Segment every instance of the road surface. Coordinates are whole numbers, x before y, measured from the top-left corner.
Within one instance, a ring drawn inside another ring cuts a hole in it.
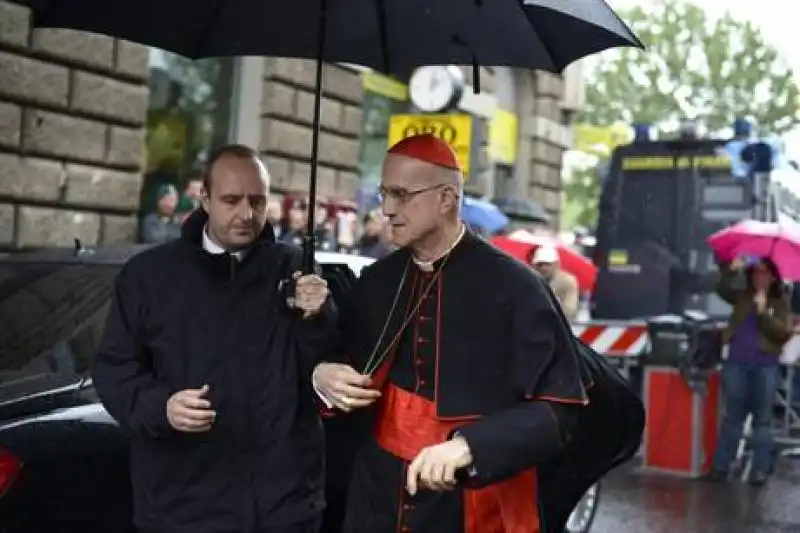
[[[765,487],[755,488],[738,481],[732,481],[726,484],[716,484],[662,475],[650,474],[633,467],[625,467],[613,473],[604,481],[597,516],[590,533],[800,533],[800,457],[792,459],[780,458],[773,478]]]

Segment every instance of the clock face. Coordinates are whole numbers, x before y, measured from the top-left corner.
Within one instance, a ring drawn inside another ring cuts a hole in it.
[[[426,66],[418,69],[414,72],[409,82],[409,93],[414,104],[423,112],[438,112],[447,107],[453,97],[456,90],[456,81],[447,68],[438,66]]]

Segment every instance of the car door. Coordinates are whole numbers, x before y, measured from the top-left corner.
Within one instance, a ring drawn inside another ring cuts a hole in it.
[[[0,524],[4,533],[20,533],[34,531],[101,531],[119,533],[131,531],[130,490],[128,475],[127,442],[94,397],[88,381],[89,369],[101,334],[119,266],[112,265],[14,260],[0,262]]]

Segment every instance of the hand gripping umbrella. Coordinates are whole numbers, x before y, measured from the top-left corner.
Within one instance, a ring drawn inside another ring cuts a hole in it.
[[[390,74],[406,74],[420,65],[461,64],[473,66],[476,93],[480,90],[479,65],[505,66],[559,73],[572,61],[608,48],[620,46],[643,47],[639,41],[603,0],[582,0],[576,3],[551,0],[229,0],[20,0],[32,10],[33,27],[66,28],[105,34],[164,49],[193,59],[226,56],[271,56],[315,59],[317,63],[309,193],[309,204],[316,205],[316,195],[323,68],[324,61],[359,64]],[[314,209],[309,209],[308,228],[304,249],[304,270],[311,273],[314,263]]]

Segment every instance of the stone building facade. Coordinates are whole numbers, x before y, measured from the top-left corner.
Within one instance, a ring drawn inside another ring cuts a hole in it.
[[[76,237],[87,244],[135,240],[137,231],[137,214],[145,169],[150,57],[149,48],[99,35],[61,30],[31,30],[28,10],[12,2],[0,0],[0,250],[71,244]],[[563,103],[565,87],[563,77],[537,72],[482,68],[481,76],[482,94],[472,95],[472,68],[464,68],[467,86],[460,108],[486,124],[499,107],[517,117],[515,160],[506,170],[505,195],[536,200],[557,220],[561,199],[561,160],[572,139]],[[258,147],[270,169],[275,194],[303,193],[308,185],[315,74],[314,61],[278,58],[244,58],[238,59],[229,140]],[[362,69],[341,65],[325,65],[318,191],[321,198],[353,199],[359,186],[364,117],[365,75]],[[491,198],[497,191],[493,169],[467,186],[469,192]]]
[[[518,111],[520,119],[519,146],[515,177],[516,195],[538,202],[550,216],[554,223],[559,220],[563,189],[561,172],[564,152],[572,146],[572,138],[569,117],[571,110],[564,107],[564,97],[565,85],[563,77],[544,72],[521,72],[516,80],[520,93],[532,96],[518,99]]]
[[[280,58],[267,58],[264,67],[264,81],[261,105],[261,131],[259,147],[272,176],[272,187],[278,192],[287,193],[307,190],[309,181],[313,115],[314,107],[315,65],[314,61]],[[357,71],[343,66],[328,65],[324,66],[324,88],[321,112],[321,128],[317,190],[320,197],[351,199],[355,196],[359,181],[358,164],[362,118],[361,104],[363,96],[361,74]]]
[[[137,225],[134,214],[138,207],[147,101],[148,54],[146,47],[102,36],[61,30],[31,30],[28,10],[10,2],[0,1],[0,248],[20,248],[71,244],[76,237],[87,244],[132,240]]]

